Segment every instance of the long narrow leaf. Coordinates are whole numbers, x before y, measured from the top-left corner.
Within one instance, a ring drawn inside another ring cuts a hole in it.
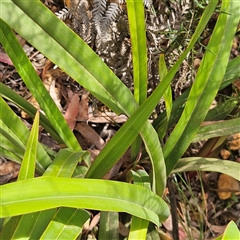
[[[225,160],[218,159],[214,158],[191,157],[192,158],[183,158],[179,160],[173,172],[174,173],[189,171],[208,171],[224,173],[240,181],[240,174],[239,176],[240,170],[240,164],[236,162]]]
[[[14,113],[2,98],[1,96],[0,99],[0,109],[1,107],[0,116],[0,131],[3,131],[6,125],[6,130],[8,134],[8,139],[20,150],[22,151],[22,158],[23,156],[28,139],[30,133],[26,126]],[[36,168],[39,174],[42,174],[47,166],[52,162],[48,155],[46,153],[41,144],[38,144],[37,157],[37,164]],[[15,147],[14,149],[9,149],[9,151],[14,152]]]
[[[134,95],[137,102],[140,106],[144,102],[147,96],[147,47],[146,38],[145,21],[145,17],[143,1],[127,0],[127,8],[130,34],[132,47],[133,68],[134,88]]]
[[[39,112],[37,112],[35,117],[34,120],[27,144],[23,159],[19,173],[18,177],[18,181],[30,178],[34,178],[35,168],[36,157],[37,151],[38,138],[39,122]]]
[[[65,239],[77,239],[82,230],[82,228],[84,224],[90,216],[88,212],[81,209],[60,208],[57,213],[52,220],[41,237],[41,239],[45,239],[48,240],[53,239],[55,240],[60,239],[58,240]]]
[[[240,118],[236,118],[234,119],[214,122],[211,124],[204,126],[201,127],[198,132],[195,136],[193,140],[193,142],[196,142],[204,140],[211,138],[222,136],[227,136],[231,134],[239,133],[240,131]]]
[[[183,113],[176,127],[164,147],[164,155],[166,159],[167,174],[170,174],[179,159],[186,150],[193,138],[206,115],[211,104],[219,89],[226,70],[233,39],[239,19],[240,2],[236,1],[223,1],[221,9],[226,13],[221,13],[219,17],[208,45],[208,50],[205,54],[197,74],[196,79],[192,87]]]
[[[2,194],[2,208],[0,214],[0,218],[34,212],[62,206],[78,208],[84,208],[96,210],[126,212],[135,216],[151,221],[157,225],[168,217],[169,211],[167,204],[158,196],[150,191],[142,187],[124,183],[106,180],[78,179],[47,177],[38,177],[40,178],[29,179],[0,186],[0,190]],[[16,192],[19,193],[19,189],[25,188],[24,194],[19,194],[16,199]],[[115,194],[121,192],[121,194]]]
[[[172,109],[172,93],[171,86],[169,85],[166,90],[163,97],[164,97],[165,104],[166,110],[166,120],[159,130],[158,129],[158,134],[161,140],[165,135],[167,130],[170,118]],[[161,54],[159,60],[159,71],[160,81],[164,78],[167,73],[167,67],[165,61],[164,56],[165,55]]]
[[[9,56],[14,64],[15,67],[30,91],[38,102],[42,109],[50,120],[55,129],[64,141],[66,145],[76,150],[82,150],[79,144],[71,131],[64,118],[51,97],[47,91],[41,80],[38,76],[22,48],[17,40],[10,27],[4,22],[0,18],[0,40]]]
[[[110,239],[114,240],[118,240],[119,238],[119,234],[118,232],[119,228],[119,224],[118,213],[116,212],[110,212],[102,211],[100,214],[100,219],[99,230],[98,239],[101,240]]]
[[[48,226],[48,231],[47,229],[46,235],[52,229],[47,225],[50,224],[54,215],[56,219],[61,219],[61,226],[57,230],[53,230],[55,234],[62,234],[62,228],[65,220],[66,228],[70,220],[66,218],[69,213],[70,218],[76,218],[75,214],[79,216],[83,210],[73,211],[73,209],[67,208],[63,211],[65,212],[59,211],[56,213],[57,209],[52,209],[35,213],[26,214],[22,216],[17,228],[14,230],[12,238],[29,237],[35,239],[39,239],[47,227]],[[63,177],[71,177],[77,164],[81,159],[84,153],[85,152],[76,152],[72,150],[68,149],[63,149],[59,151],[54,160],[44,173],[44,176]],[[3,229],[3,234],[9,234],[9,227],[7,224]],[[76,227],[74,232],[78,232],[79,234],[80,228]],[[84,212],[82,216],[85,216]],[[62,214],[67,216],[61,216]],[[55,224],[52,225],[55,226]]]
[[[200,34],[204,28],[211,15],[214,10],[217,3],[216,1],[211,1],[207,7],[194,34],[188,47],[174,66],[170,70],[156,89],[152,94],[137,110],[128,120],[114,136],[105,147],[98,156],[89,170],[86,177],[91,177],[100,178],[104,176],[106,172],[110,170],[113,165],[115,164],[116,160],[120,158],[136,137],[139,131],[142,131],[143,137],[148,153],[150,153],[149,149],[150,150],[155,144],[160,142],[157,139],[158,137],[155,138],[156,132],[148,131],[150,127],[146,124],[145,126],[141,128],[146,121],[164,93],[170,82],[173,77],[177,71],[179,66],[190,50],[198,38]],[[165,175],[165,168],[161,161],[163,157],[158,155],[153,162],[153,166],[157,168],[152,170],[154,174],[160,174],[158,170]],[[162,195],[162,189],[161,182],[160,186],[156,186],[157,192]],[[112,153],[113,149],[117,149],[114,151],[116,159],[112,159]],[[148,142],[154,139],[153,145]],[[159,164],[164,167],[161,169],[159,169]],[[156,162],[158,157],[160,161]],[[134,125],[138,126],[137,130]],[[161,154],[161,149],[158,148]],[[101,168],[101,171],[97,170]],[[154,155],[156,152],[154,150]],[[106,158],[108,160],[106,163]],[[124,136],[128,136],[127,138]],[[158,182],[155,184],[159,184]]]
[[[37,109],[31,104],[26,100],[14,91],[0,82],[0,94],[3,98],[8,100],[12,102],[22,110],[28,114],[29,116],[33,118],[35,116]],[[54,130],[53,126],[52,125],[46,117],[41,113],[40,114],[40,125],[48,132],[49,132],[52,137],[59,143],[63,143],[62,139],[59,136]]]
[[[133,216],[132,219],[129,235],[128,239],[146,239],[148,226],[149,225],[149,221]],[[148,174],[143,170],[139,170],[136,172],[132,171],[134,184],[137,185],[145,187],[147,189],[151,189],[150,186],[150,180]]]

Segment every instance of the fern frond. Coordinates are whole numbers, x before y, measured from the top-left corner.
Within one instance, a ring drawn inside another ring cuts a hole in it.
[[[70,11],[68,9],[64,8],[63,9],[59,10],[61,11],[55,12],[55,14],[60,20],[64,21],[68,18],[70,17]]]
[[[93,17],[96,18],[101,18],[104,14],[106,8],[107,0],[93,0]]]
[[[118,15],[121,11],[119,4],[115,3],[110,3],[101,21],[101,26],[103,30],[107,30],[110,27],[111,23],[115,21]]]
[[[106,8],[107,0],[93,0],[93,11],[92,9],[93,21],[94,21],[97,32],[100,33],[101,31],[101,23],[100,23],[103,16],[105,12]]]
[[[153,5],[152,0],[143,0],[144,4],[146,7],[146,8],[151,9]]]

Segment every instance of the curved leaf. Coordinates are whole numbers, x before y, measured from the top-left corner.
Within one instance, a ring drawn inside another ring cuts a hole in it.
[[[40,79],[37,74],[16,38],[9,26],[4,22],[0,18],[0,26],[1,24],[0,33],[0,40],[3,44],[4,48],[10,57],[20,75],[28,88],[32,94],[38,102],[40,106],[50,120],[55,129],[68,147],[71,147],[76,150],[81,150],[81,148],[75,137],[71,131],[64,118],[62,114],[59,110]]]
[[[30,132],[25,125],[11,109],[0,95],[0,133],[4,136],[3,141],[1,145],[5,143],[5,137],[9,142],[10,144],[2,146],[3,153],[12,158],[15,154],[22,159],[24,154],[25,149],[28,139]],[[38,173],[41,174],[45,171],[45,169],[52,161],[48,155],[43,148],[41,144],[38,144],[37,155],[37,163],[36,168]],[[10,152],[14,152],[14,155],[8,154],[6,150]],[[18,158],[14,159],[10,158],[18,162]]]
[[[130,34],[132,46],[133,69],[134,87],[134,95],[137,102],[140,106],[144,102],[147,96],[147,45],[146,38],[145,21],[144,6],[143,1],[127,0],[127,8]]]
[[[193,142],[196,142],[204,140],[211,138],[222,136],[227,136],[231,134],[239,133],[240,131],[240,118],[235,118],[235,119],[220,121],[213,122],[207,125],[201,127],[198,132],[195,136],[193,140]]]
[[[77,179],[49,177],[40,177],[38,178],[25,180],[0,186],[0,191],[2,194],[1,202],[2,206],[0,214],[1,218],[34,212],[63,206],[77,208],[84,208],[96,210],[126,212],[135,216],[151,221],[157,225],[168,217],[169,211],[167,204],[158,196],[152,192],[142,187],[124,183],[105,180],[81,179]],[[19,189],[24,189],[23,194],[19,194]]]
[[[18,176],[18,181],[20,180],[24,180],[30,178],[34,178],[35,171],[35,167],[37,150],[38,141],[39,121],[39,112],[37,111],[32,127],[29,137],[24,154],[20,170]]]
[[[218,159],[214,158],[191,157],[189,158],[183,158],[179,160],[175,168],[172,172],[173,173],[183,172],[188,171],[207,171],[218,172],[226,174],[240,181],[240,174],[239,176],[240,170],[240,164],[236,162],[225,160]]]
[[[191,89],[185,108],[179,121],[164,147],[163,150],[166,162],[167,174],[169,174],[174,168],[177,162],[186,150],[197,132],[209,109],[211,104],[219,89],[225,73],[229,59],[230,52],[232,45],[232,43],[240,17],[239,16],[240,2],[236,1],[223,1],[221,8],[223,12],[220,14],[209,43],[205,54],[197,74],[196,79]]]

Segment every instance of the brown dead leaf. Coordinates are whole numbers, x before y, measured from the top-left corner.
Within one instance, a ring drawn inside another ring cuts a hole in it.
[[[89,117],[88,116],[88,100],[89,92],[85,90],[84,91],[82,95],[81,94],[81,99],[79,103],[79,112],[77,118],[78,121],[87,121]]]
[[[100,150],[104,147],[105,143],[104,141],[94,129],[86,123],[85,122],[81,122],[76,124],[75,129],[76,130],[80,133],[85,140],[89,142],[93,145],[94,145]]]
[[[224,149],[223,148],[220,152],[221,158],[225,160],[229,159],[229,158],[231,154],[228,150]]]
[[[100,219],[100,213],[96,214],[98,215],[95,215],[91,221],[92,222],[87,221],[84,225],[83,227],[85,232],[86,231],[89,232],[90,231],[99,223]]]
[[[64,117],[68,124],[71,129],[72,130],[73,130],[76,124],[76,120],[79,110],[79,98],[78,94],[74,94],[72,98],[71,97],[70,102],[67,109],[66,114],[65,112]]]
[[[235,134],[229,137],[229,139],[227,143],[227,145],[229,149],[230,150],[235,151],[240,149],[240,133],[236,133],[238,134]]]
[[[224,225],[218,226],[220,225],[214,225],[208,222],[207,218],[206,220],[206,223],[209,229],[211,229],[211,231],[212,231],[219,235],[223,233],[227,226],[228,225]]]
[[[129,228],[124,225],[123,223],[119,222],[119,232],[122,236],[127,237],[129,234]]]
[[[237,80],[233,82],[235,83],[233,83],[235,87],[239,90],[240,90],[240,79]]]
[[[8,161],[3,159],[4,158],[0,158],[0,184],[2,184],[8,182],[8,181],[17,177],[19,172],[20,166],[21,165],[12,161]]]
[[[220,199],[224,200],[230,198],[231,198],[233,192],[238,193],[236,192],[240,191],[239,184],[239,182],[235,179],[225,174],[220,174],[218,181],[218,191],[217,193]]]
[[[62,112],[63,109],[62,108],[61,103],[60,105],[62,95],[61,94],[61,87],[57,87],[56,84],[56,80],[54,79],[52,79],[49,89],[49,93],[59,110]],[[51,77],[50,78],[51,80]]]
[[[5,63],[9,65],[13,66],[13,64],[11,60],[7,54],[2,52],[0,52],[0,62]]]
[[[131,157],[130,152],[128,149],[124,154],[119,160],[109,171],[103,178],[104,179],[111,179],[115,176],[116,176],[119,171],[119,170],[124,162],[129,162],[131,161]]]
[[[52,68],[53,68],[54,64],[49,60],[47,60],[45,64],[41,75],[42,79],[46,79],[47,78],[46,74],[47,75],[49,70]]]
[[[122,123],[126,122],[128,118],[124,115],[123,114],[119,115],[119,116],[112,112],[103,112],[100,114],[93,114],[89,113],[89,117],[88,122],[97,123]]]
[[[171,213],[168,218],[162,223],[163,225],[169,233],[171,233],[173,229],[172,226],[172,218]],[[179,240],[183,240],[187,239],[188,236],[187,235],[184,229],[180,223],[178,223],[178,230]],[[187,229],[186,227],[185,229]]]

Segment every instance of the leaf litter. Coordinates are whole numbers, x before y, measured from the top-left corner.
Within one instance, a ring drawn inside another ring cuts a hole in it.
[[[211,173],[206,172],[201,174],[197,173],[190,174],[185,172],[180,176],[175,176],[175,183],[174,192],[177,202],[176,209],[178,217],[178,233],[179,239],[210,239],[219,235],[224,231],[229,221],[240,222],[240,191],[239,182],[225,174]],[[18,36],[19,40],[26,52],[49,93],[60,110],[63,114],[68,124],[79,140],[81,147],[90,151],[92,157],[91,162],[95,159],[108,140],[112,137],[117,130],[128,118],[124,115],[117,115],[103,106],[99,102],[95,103],[95,99],[84,89],[79,86],[64,73],[38,52],[30,46],[22,38]],[[0,55],[1,82],[9,86],[39,109],[38,104],[28,91],[12,65],[11,61],[1,48]],[[220,158],[240,162],[240,133],[230,136],[220,150]],[[0,166],[0,183],[3,184],[13,181],[17,178],[20,165],[14,162],[1,157]],[[126,152],[116,165],[115,165],[103,179],[113,179],[120,180],[125,178],[125,170],[132,167],[130,153]],[[94,237],[99,220],[99,213],[96,213],[85,227],[85,236],[90,235]],[[42,130],[40,136],[40,140],[48,146],[56,151],[60,149],[47,133]],[[172,239],[173,229],[172,215],[163,224],[164,228],[163,230],[167,233],[168,239]],[[185,83],[178,81],[174,84],[174,97],[181,95],[182,91],[186,88]],[[201,54],[198,54],[192,64],[190,59],[185,63],[185,67],[193,65],[193,69],[197,70],[201,60]],[[17,108],[12,106],[15,112],[25,121],[31,122],[28,116]],[[237,48],[239,48],[239,38],[235,38],[232,53],[234,56],[238,55]],[[184,71],[184,67],[180,72],[182,78],[189,78],[189,70]],[[60,8],[51,2],[46,1],[55,11]],[[148,162],[146,165],[138,165],[137,168],[150,169]],[[194,155],[199,149],[195,150],[192,145],[190,151],[190,156]],[[121,222],[120,223],[125,232],[129,229]],[[171,39],[167,39],[165,34],[165,41],[161,44],[166,44]],[[157,82],[153,82],[151,86],[152,91]],[[237,88],[239,85],[239,79],[234,83]],[[125,42],[125,51],[127,51],[128,46]],[[169,65],[173,64],[171,59],[169,59]],[[168,199],[169,193],[166,193],[165,198]],[[211,34],[208,29],[205,34]],[[125,79],[129,79],[129,74]],[[128,82],[126,85],[131,86]],[[184,11],[188,11],[186,7]]]

